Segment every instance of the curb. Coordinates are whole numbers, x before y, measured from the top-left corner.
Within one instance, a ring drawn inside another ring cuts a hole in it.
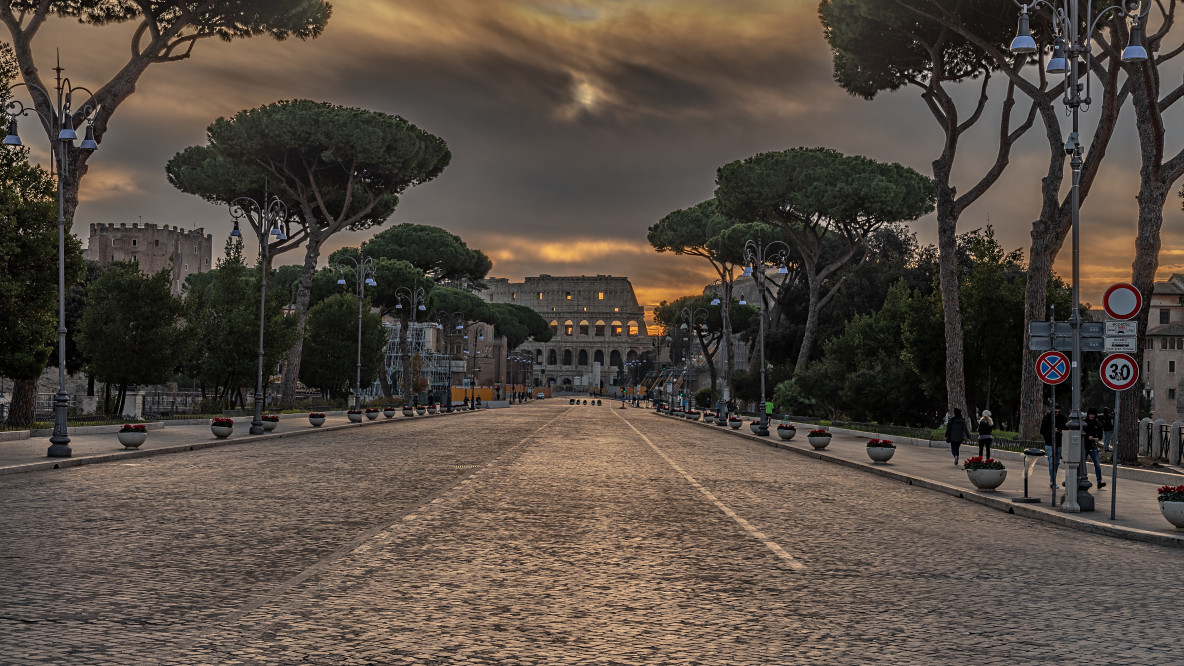
[[[695,421],[699,426],[719,430],[776,448],[880,476],[963,499],[1011,514],[1089,533],[1176,548],[1184,548],[1184,534],[1179,535],[1105,524],[1074,518],[1072,514],[1036,509],[1029,505],[1015,503],[977,491],[914,476],[884,466],[849,460],[811,448],[800,448],[782,440],[773,440],[729,428],[722,428],[700,421]]]
[[[247,435],[236,438],[205,440],[189,444],[183,444],[144,450],[120,450],[109,453],[57,459],[4,467],[0,467],[0,476],[36,471],[75,467],[127,459],[142,458],[230,445],[279,439],[307,434],[362,427],[377,423],[390,424],[402,422],[411,419],[385,419],[380,421],[356,423],[348,423],[325,427],[311,427],[304,429],[260,435]],[[447,416],[447,412],[433,415],[416,416],[415,419]],[[198,423],[207,423],[208,418]],[[120,426],[109,426],[118,429]],[[482,413],[478,410],[472,413]]]

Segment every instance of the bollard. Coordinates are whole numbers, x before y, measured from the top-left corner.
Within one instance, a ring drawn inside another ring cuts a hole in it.
[[[1184,427],[1184,421],[1177,421],[1171,424],[1168,459],[1170,465],[1180,465],[1181,449],[1181,432]]]
[[[1138,436],[1138,451],[1139,455],[1150,455],[1151,445],[1150,446],[1151,419],[1146,417],[1139,421]]]
[[[1151,432],[1149,434],[1151,449],[1151,456],[1158,459],[1167,453],[1163,450],[1163,439],[1162,434],[1167,422],[1163,419],[1156,419],[1152,424]]]

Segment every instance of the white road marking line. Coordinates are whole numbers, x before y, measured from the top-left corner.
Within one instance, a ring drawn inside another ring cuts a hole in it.
[[[650,447],[694,487],[700,491],[704,496],[724,513],[730,517],[748,533],[767,547],[775,554],[787,563],[792,569],[801,570],[805,568],[802,563],[762,533],[754,528],[748,521],[738,515],[718,499],[660,449],[646,436],[630,423],[618,414],[617,416],[639,435]]]

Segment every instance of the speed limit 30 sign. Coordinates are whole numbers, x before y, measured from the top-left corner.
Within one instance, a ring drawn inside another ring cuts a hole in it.
[[[1106,386],[1115,391],[1123,391],[1129,389],[1137,382],[1139,375],[1139,369],[1134,357],[1124,353],[1116,353],[1105,357],[1100,369],[1101,380]]]

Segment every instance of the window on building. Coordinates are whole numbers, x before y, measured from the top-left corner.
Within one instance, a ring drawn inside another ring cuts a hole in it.
[[[1176,389],[1172,388],[1168,388],[1168,398],[1174,400],[1176,397]]]
[[[1169,350],[1175,350],[1176,348],[1176,339],[1174,338],[1169,338],[1168,341],[1168,346]]]
[[[572,301],[572,296],[571,292],[566,292],[565,295],[565,299],[570,301],[571,299]]]
[[[568,366],[572,365],[572,361],[573,357],[572,352],[569,348],[568,350],[564,350],[563,359],[563,365]]]
[[[619,307],[614,307],[614,312],[619,312]]]
[[[639,333],[638,323],[632,321],[628,323],[628,336],[637,336]]]
[[[134,248],[135,247],[138,245],[138,240],[136,239],[132,239],[131,244]]]
[[[610,337],[620,337],[622,334],[622,326],[620,322],[614,321],[611,326],[610,333]]]
[[[603,350],[597,350],[594,354],[594,363],[600,363],[603,367],[605,358]]]
[[[543,300],[543,292],[537,292],[537,300]]]
[[[605,294],[605,293],[601,291],[602,292],[598,292],[598,300],[604,300]]]
[[[1176,364],[1175,361],[1169,361],[1169,365],[1168,370],[1169,373],[1174,373]]]
[[[1165,338],[1160,338],[1160,349],[1162,350],[1166,350],[1167,348],[1167,339]]]
[[[154,242],[154,246],[156,246],[158,247],[160,243],[158,238]]]
[[[551,321],[550,325],[552,332],[553,335],[558,335],[559,325],[557,321]]]
[[[1166,324],[1170,323],[1170,310],[1166,309],[1160,309],[1159,314],[1159,324]]]
[[[557,350],[553,349],[549,351],[548,358],[548,365],[557,365]]]
[[[605,324],[602,320],[595,323],[595,336],[603,337],[605,334]]]
[[[1177,349],[1182,350],[1184,350],[1184,338],[1177,338]]]
[[[194,254],[198,254],[199,253],[199,249],[196,245],[194,248]]]
[[[564,334],[567,336],[572,336],[574,332],[574,324],[570,321],[566,321],[564,325]]]
[[[512,292],[511,295],[511,300],[516,300],[517,294],[516,292]]]
[[[185,262],[184,267],[184,271],[187,272],[189,271],[187,262],[186,264]]]
[[[580,335],[588,335],[589,331],[590,325],[588,321],[581,321],[579,327],[579,331]]]
[[[587,350],[580,350],[578,357],[578,365],[583,366],[587,366],[588,364],[589,356]]]
[[[1146,348],[1150,350],[1154,350],[1154,339],[1150,337],[1149,336],[1146,340]]]

